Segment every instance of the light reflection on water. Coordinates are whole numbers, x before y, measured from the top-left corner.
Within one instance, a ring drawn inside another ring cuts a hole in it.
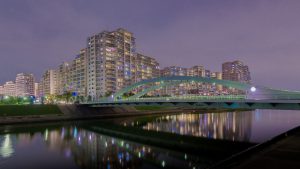
[[[234,112],[232,113],[218,113],[196,114],[190,114],[168,115],[159,117],[154,120],[143,125],[142,128],[148,130],[165,131],[183,135],[188,135],[216,139],[221,139],[232,140],[245,141],[249,142],[251,134],[251,124],[252,122],[251,113],[247,112]]]
[[[58,129],[46,129],[41,132],[36,132],[33,134],[25,133],[5,135],[0,135],[1,144],[0,169],[17,168],[31,168],[35,169],[42,168],[62,168],[66,169],[71,168],[86,169],[111,168],[171,168],[199,168],[199,166],[207,166],[207,164],[199,164],[199,158],[191,155],[167,150],[128,141],[96,133],[74,126],[72,127],[62,127]]]
[[[2,144],[0,144],[0,152],[0,157],[4,158],[8,158],[8,157],[12,156],[12,155],[14,152],[12,145],[11,139],[9,134],[7,134],[1,137],[0,138],[0,143],[1,143],[2,140]]]
[[[284,110],[254,110],[256,111],[236,112],[208,113],[200,114],[193,113],[172,115],[165,115],[154,118],[149,118],[148,122],[142,122],[138,120],[132,121],[127,121],[123,122],[124,126],[128,125],[140,127],[146,130],[162,131],[174,133],[182,135],[188,135],[216,139],[222,139],[236,141],[251,142],[256,143],[263,142],[282,133],[300,125],[300,111]]]

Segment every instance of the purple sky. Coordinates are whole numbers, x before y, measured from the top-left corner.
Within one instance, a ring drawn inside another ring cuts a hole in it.
[[[32,72],[39,78],[46,69],[55,68],[63,61],[70,61],[78,52],[82,48],[86,46],[86,39],[89,35],[106,30],[111,30],[121,27],[125,28],[134,33],[137,41],[137,50],[144,54],[157,58],[161,66],[178,65],[188,67],[198,64],[203,65],[213,71],[221,71],[222,62],[239,59],[249,65],[253,81],[256,84],[279,88],[300,90],[300,0],[294,0],[180,0],[89,0],[0,0],[0,83],[9,80],[14,80],[15,75],[20,72]]]

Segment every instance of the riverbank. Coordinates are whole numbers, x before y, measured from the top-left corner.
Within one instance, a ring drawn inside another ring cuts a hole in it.
[[[0,108],[0,125],[2,125],[28,123],[54,122],[61,121],[86,120],[100,119],[104,119],[122,117],[140,116],[147,115],[171,113],[194,112],[222,112],[227,110],[225,109],[220,110],[210,109],[185,109],[173,107],[169,108],[164,107],[159,109],[156,107],[151,109],[151,105],[148,109],[143,108],[141,109],[130,106],[118,107],[108,107],[104,108],[94,107],[90,107],[74,105],[11,105],[5,106],[1,105]]]
[[[58,115],[63,114],[60,110],[57,105],[0,105],[0,118],[10,117],[17,116],[24,116],[41,115]]]
[[[89,114],[85,115],[71,114],[56,114],[40,115],[36,115],[16,116],[10,116],[0,117],[0,125],[10,125],[14,124],[31,123],[35,123],[54,122],[70,121],[81,120],[86,120],[103,119],[119,117],[125,117],[143,115],[149,115],[151,114],[166,113],[161,111],[159,112],[153,112],[149,113],[145,112],[131,112],[119,114],[120,113],[102,114]]]

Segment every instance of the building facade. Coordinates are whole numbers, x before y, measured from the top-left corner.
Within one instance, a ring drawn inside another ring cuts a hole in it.
[[[250,74],[249,67],[242,62],[237,60],[237,61],[230,62],[226,62],[222,64],[222,76],[224,80],[239,81],[237,82],[249,83],[251,82],[251,78]]]
[[[10,81],[6,82],[3,86],[3,95],[6,96],[16,96],[16,86],[14,82],[13,81]]]
[[[166,67],[161,70],[160,74],[162,77],[175,76],[187,76],[188,72],[188,69],[186,68],[181,67],[177,66],[168,66],[170,67]],[[164,87],[161,91],[161,94],[164,95],[168,96],[175,95],[185,95],[187,92],[186,87],[187,89],[187,84],[176,84],[176,85]]]
[[[144,80],[155,78],[159,77],[160,73],[159,66],[159,62],[158,64],[157,60],[152,57],[146,56],[139,53],[137,53],[133,58],[133,64],[132,68],[134,71],[134,80],[133,78],[134,83]]]
[[[87,61],[88,65],[87,70],[87,95],[93,98],[98,98],[112,94],[126,86],[130,85],[134,82],[135,72],[134,68],[135,66],[133,62],[134,58],[135,48],[135,39],[132,33],[124,29],[121,28],[111,32],[104,31],[98,34],[88,37],[87,44]]]
[[[187,75],[189,76],[204,77],[206,76],[206,71],[204,67],[205,66],[197,65],[195,66],[194,66],[190,68],[188,68],[187,73],[188,71]]]
[[[185,68],[177,66],[170,66],[168,67],[164,67],[166,68],[162,69],[160,74],[162,77],[173,76],[187,76],[187,68]]]
[[[43,76],[39,84],[39,94],[41,97],[49,95],[56,95],[58,90],[57,85],[57,71],[55,70],[47,70],[43,75]]]
[[[35,82],[37,83],[34,83],[34,95],[35,97],[39,97],[39,83]]]
[[[56,71],[57,83],[57,94],[60,95],[61,95],[71,90],[70,87],[70,72],[71,68],[70,63],[66,62],[63,62],[63,63],[59,65]]]
[[[26,96],[30,96],[34,95],[34,78],[33,74],[25,73],[18,73],[16,77],[16,96],[22,96],[20,97]]]
[[[59,78],[62,80],[61,83],[62,84],[63,80],[64,80],[69,81],[64,84],[68,84],[64,91],[69,91],[73,93],[78,96],[86,96],[87,92],[86,82],[87,76],[87,54],[86,49],[81,49],[80,52],[71,63],[69,70],[69,75],[65,76],[60,76],[63,78]],[[67,70],[69,69],[65,69],[63,70]]]
[[[3,96],[4,94],[4,88],[1,84],[0,86],[0,96]]]

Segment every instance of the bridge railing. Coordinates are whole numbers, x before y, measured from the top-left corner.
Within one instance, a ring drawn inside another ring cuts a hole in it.
[[[159,101],[163,102],[182,101],[201,101],[220,100],[220,101],[224,100],[228,101],[229,100],[244,100],[246,99],[246,95],[222,95],[218,96],[183,96],[165,97],[153,97],[135,98],[126,98],[118,99],[112,100],[114,99],[101,98],[96,100],[85,102],[86,103],[92,104],[95,103],[104,103],[111,102],[109,103],[117,102],[115,103],[126,102],[152,102]]]
[[[119,101],[132,101],[137,102],[142,101],[140,102],[147,101],[179,101],[190,100],[194,101],[201,100],[241,100],[246,99],[246,96],[244,95],[228,95],[226,96],[188,96],[170,97],[156,97],[140,98],[126,99],[116,100]]]

